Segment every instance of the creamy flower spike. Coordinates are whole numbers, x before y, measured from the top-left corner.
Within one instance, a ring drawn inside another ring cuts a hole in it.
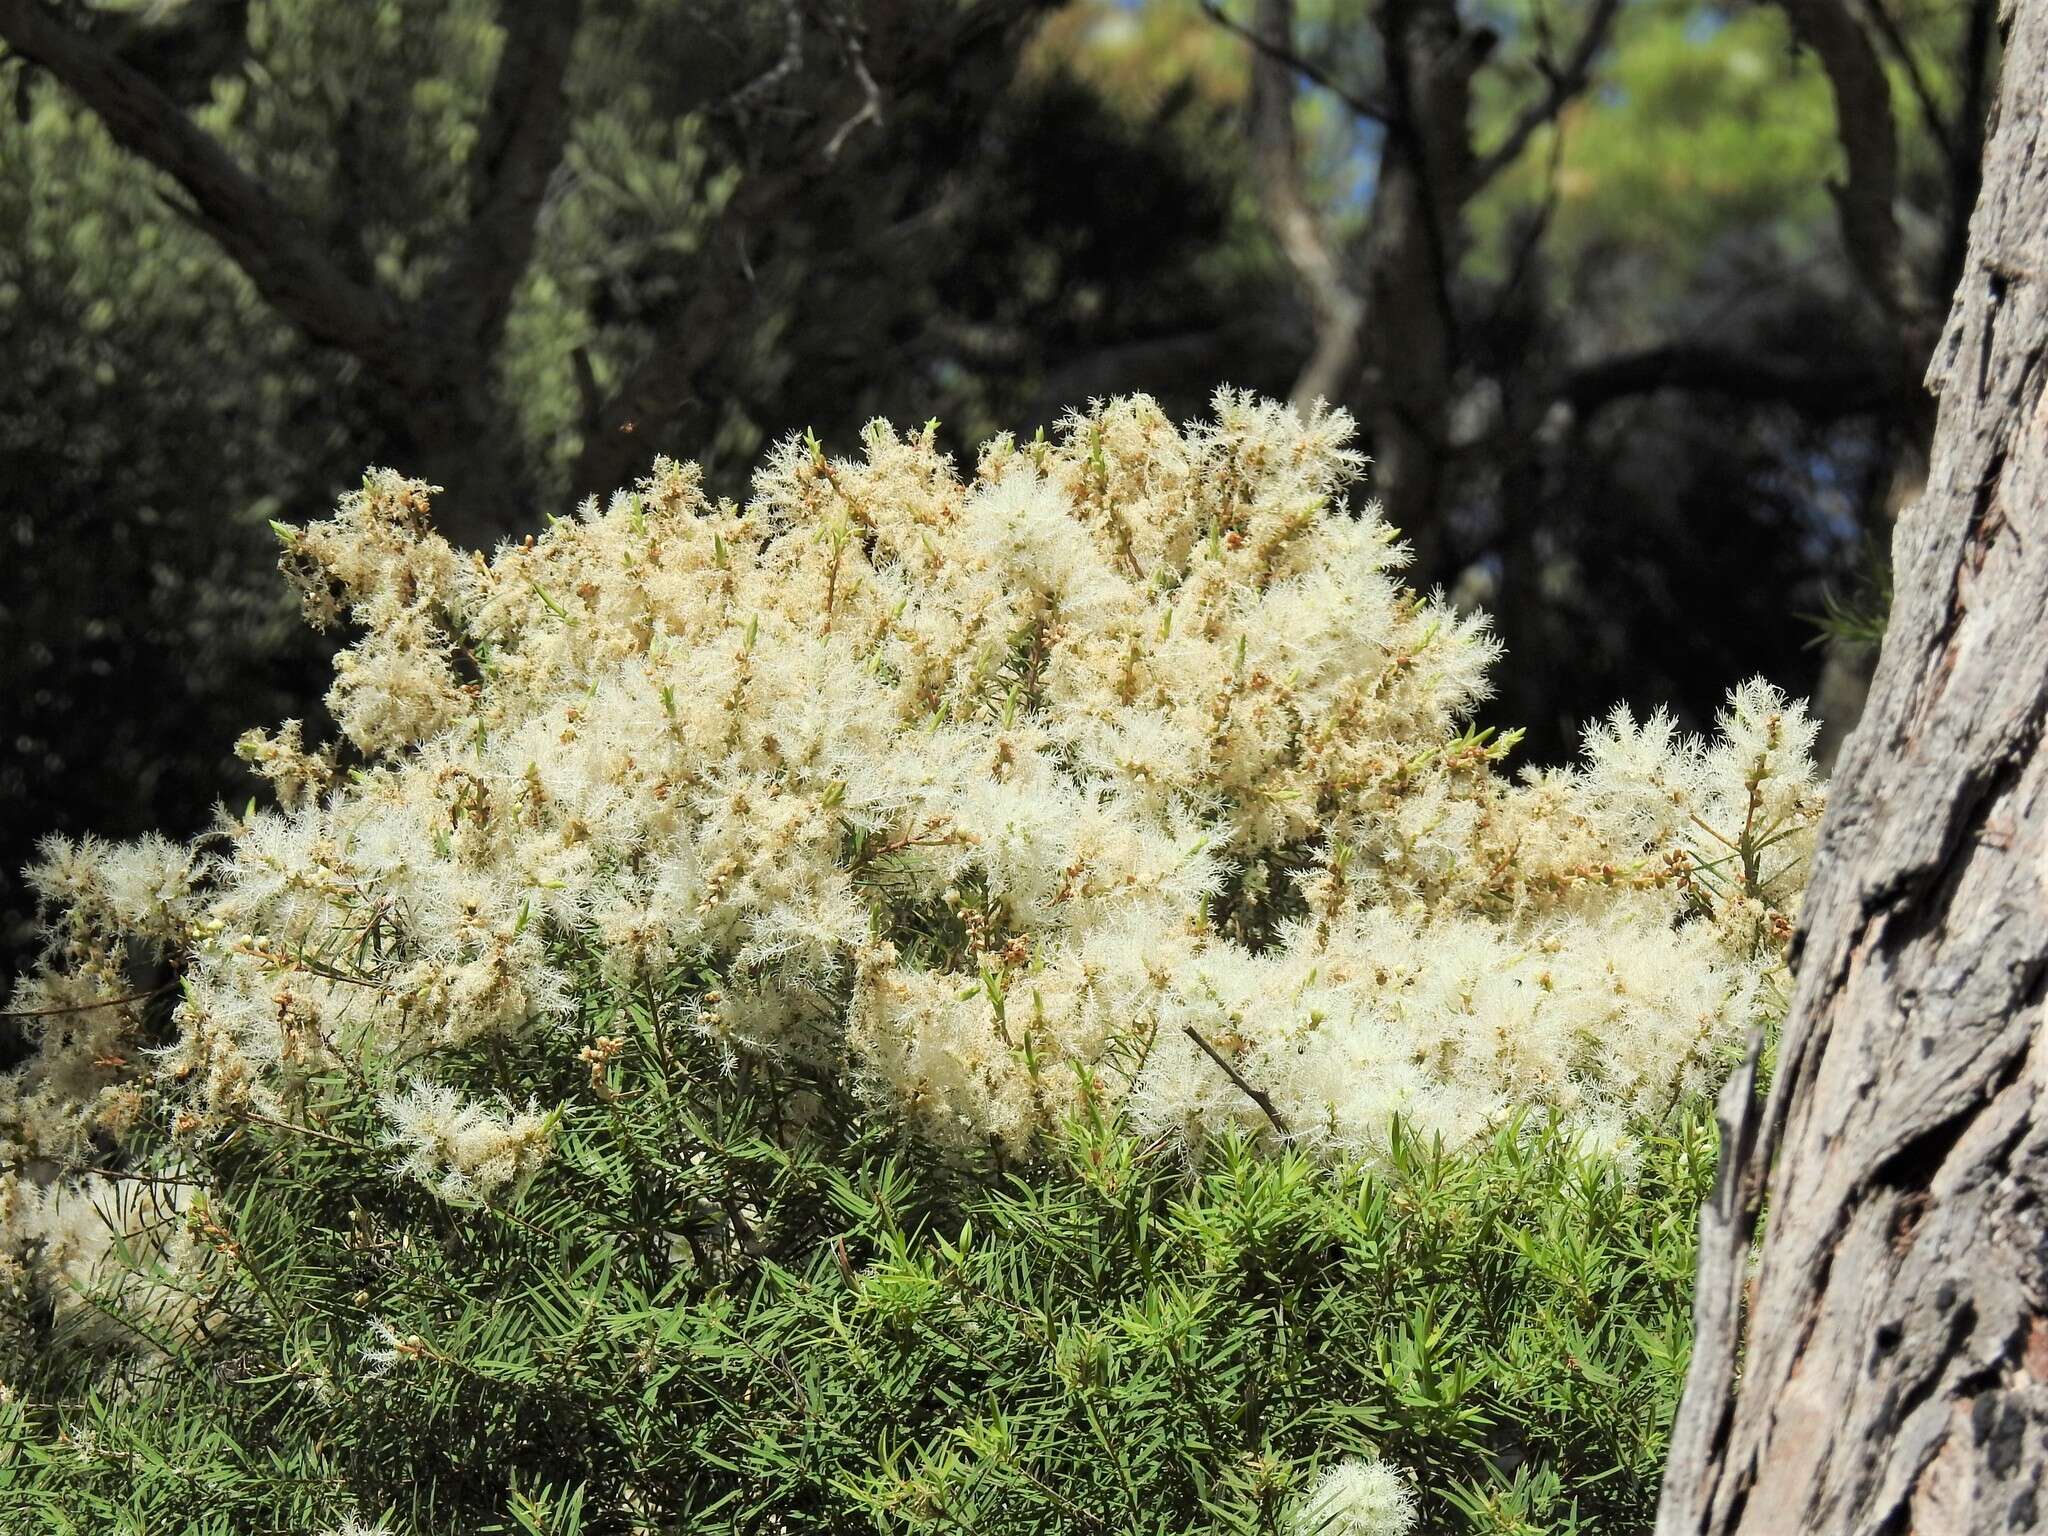
[[[149,1088],[174,1094],[183,1132],[293,1113],[294,1085],[343,1059],[367,1063],[409,1172],[455,1199],[519,1178],[546,1152],[541,1112],[484,1111],[428,1084],[436,1051],[541,1031],[572,1054],[590,1038],[568,956],[591,957],[602,987],[678,998],[676,1020],[739,1050],[792,1053],[837,1069],[941,1138],[1026,1146],[1094,1081],[1146,1129],[1194,1137],[1237,1125],[1349,1158],[1382,1149],[1394,1115],[1455,1144],[1522,1108],[1563,1115],[1597,1139],[1702,1087],[1773,999],[1820,809],[1807,714],[1760,682],[1737,689],[1711,745],[1620,713],[1591,733],[1583,766],[1505,778],[1507,740],[1468,728],[1498,649],[1483,620],[1399,587],[1396,533],[1343,495],[1362,468],[1343,413],[1294,411],[1225,390],[1212,423],[1177,428],[1143,396],[1068,416],[1052,442],[993,441],[965,483],[932,438],[872,423],[854,460],[792,438],[769,455],[746,506],[706,498],[697,469],[662,460],[638,487],[486,558],[460,555],[429,527],[430,487],[380,470],[327,521],[287,534],[287,563],[314,622],[357,625],[328,697],[349,761],[306,752],[297,722],[241,744],[279,796],[197,847],[50,843],[35,878],[49,921],[47,957],[11,1003],[35,1016],[37,1054],[0,1088],[8,1160],[88,1161],[92,1134],[122,1134]],[[172,1043],[148,1053],[130,966],[156,954],[183,974]]]

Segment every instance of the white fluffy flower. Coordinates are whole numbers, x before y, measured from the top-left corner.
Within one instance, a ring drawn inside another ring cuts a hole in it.
[[[427,526],[431,487],[379,470],[328,519],[292,534],[286,557],[314,621],[354,624],[330,700],[355,760],[310,759],[293,724],[244,745],[279,786],[279,807],[224,820],[207,844],[49,842],[30,882],[44,911],[46,952],[11,1004],[43,1018],[32,1059],[0,1081],[0,1144],[60,1157],[130,1133],[149,1090],[169,1096],[183,1134],[289,1112],[308,1075],[350,1064],[380,1083],[469,1042],[574,1040],[577,1010],[656,990],[675,995],[677,1020],[725,1049],[788,1053],[837,1071],[940,1136],[1030,1145],[1095,1086],[1145,1127],[1194,1139],[1230,1127],[1286,1135],[1332,1158],[1376,1155],[1395,1116],[1455,1144],[1526,1108],[1599,1138],[1710,1083],[1778,990],[1821,806],[1806,712],[1759,680],[1736,689],[1711,741],[1619,714],[1589,733],[1582,766],[1505,777],[1506,743],[1470,728],[1499,649],[1484,619],[1400,588],[1397,534],[1345,493],[1362,469],[1346,417],[1219,391],[1212,423],[1178,427],[1144,396],[1095,404],[1036,445],[996,439],[967,478],[922,434],[871,422],[850,460],[792,438],[768,455],[746,506],[706,498],[699,472],[662,459],[640,485],[487,559],[462,557]],[[400,1168],[449,1200],[473,1200],[529,1175],[547,1154],[549,1106],[478,1105],[429,1080],[384,1097]],[[135,960],[161,954],[182,971],[169,1047],[155,1017]],[[27,1251],[20,1200],[0,1218],[0,1256]],[[605,999],[575,996],[571,956],[590,957]]]
[[[1404,1536],[1416,1523],[1415,1497],[1401,1473],[1381,1460],[1349,1458],[1325,1470],[1300,1507],[1292,1526],[1293,1536]]]
[[[460,1204],[487,1197],[538,1169],[548,1152],[554,1121],[534,1103],[518,1112],[496,1110],[463,1100],[451,1087],[420,1080],[402,1092],[380,1095],[379,1107],[391,1122],[390,1144],[404,1151],[395,1171],[424,1183],[443,1199]]]

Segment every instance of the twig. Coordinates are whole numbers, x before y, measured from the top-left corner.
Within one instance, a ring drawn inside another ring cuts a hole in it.
[[[1958,157],[1955,138],[1897,21],[1880,0],[1865,0],[1864,8],[1876,30],[1892,52],[1906,76],[1929,133],[1934,137],[1948,162],[1953,165]]]
[[[101,1168],[73,1162],[24,1158],[0,1165],[0,1172],[21,1174],[33,1172],[36,1164],[47,1161],[52,1162],[58,1171],[67,1175],[152,1186],[174,1186],[201,1187],[204,1180],[179,1175],[155,1174],[125,1169]]]
[[[1258,1106],[1283,1137],[1292,1138],[1291,1128],[1276,1107],[1268,1094],[1249,1083],[1231,1062],[1224,1057],[1192,1024],[1182,1024],[1184,1032],[1229,1078],[1232,1082]]]
[[[799,71],[802,64],[803,21],[801,7],[795,0],[784,0],[785,35],[783,51],[774,64],[758,77],[734,91],[714,107],[714,111],[740,111],[771,92],[785,80]]]
[[[1565,130],[1562,121],[1552,136],[1545,176],[1544,196],[1518,242],[1507,279],[1494,296],[1491,312],[1491,325],[1498,326],[1504,318],[1509,303],[1520,289],[1527,276],[1536,254],[1559,206],[1561,191],[1561,173],[1566,141]]]
[[[1338,83],[1328,72],[1305,57],[1262,35],[1227,15],[1216,0],[1201,0],[1201,8],[1212,21],[1250,44],[1256,49],[1330,93],[1357,115],[1383,124],[1389,120],[1388,109],[1361,96]]]
[[[310,1125],[291,1122],[245,1109],[238,1112],[235,1118],[311,1137],[324,1142],[360,1152],[376,1152],[376,1148]]]
[[[1560,66],[1543,65],[1549,83],[1545,95],[1521,115],[1498,147],[1478,162],[1463,193],[1468,197],[1514,163],[1537,130],[1556,119],[1564,107],[1585,90],[1590,82],[1593,63],[1609,39],[1620,10],[1620,0],[1598,0],[1570,57]]]
[[[840,127],[823,147],[822,156],[827,165],[834,162],[848,137],[863,123],[872,122],[879,128],[884,126],[881,91],[867,66],[859,39],[851,27],[845,25],[828,11],[828,22],[863,93],[863,103],[859,110]]]
[[[136,1002],[149,1000],[175,989],[179,983],[174,979],[153,988],[119,997],[87,1003],[22,1010],[0,1010],[0,1018],[29,1019],[69,1014],[114,1007]]]

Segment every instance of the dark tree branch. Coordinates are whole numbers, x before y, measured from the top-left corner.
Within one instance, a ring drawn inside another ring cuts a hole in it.
[[[1862,0],[1873,25],[1904,72],[1927,129],[1937,142],[1947,162],[1953,164],[1955,153],[1954,136],[1900,27],[1882,0]]]
[[[868,67],[858,27],[843,20],[828,9],[825,13],[829,29],[838,43],[848,68],[861,88],[863,99],[858,110],[844,122],[823,147],[822,156],[828,164],[836,160],[850,135],[864,124],[872,123],[878,130],[885,125],[882,92]]]
[[[577,494],[602,494],[619,487],[650,454],[633,436],[636,424],[666,421],[692,396],[699,374],[721,352],[734,328],[745,323],[754,284],[746,256],[748,241],[762,228],[789,217],[801,194],[835,170],[850,128],[880,112],[882,91],[904,94],[929,86],[966,53],[991,37],[1014,28],[1055,0],[978,0],[946,25],[919,36],[879,73],[864,57],[812,115],[810,126],[784,157],[782,167],[749,175],[726,202],[705,245],[704,274],[676,326],[676,340],[639,364],[604,405],[589,429],[572,476]]]
[[[1388,115],[1387,107],[1336,81],[1329,71],[1295,50],[1290,41],[1284,42],[1256,27],[1247,27],[1224,12],[1218,0],[1201,0],[1202,10],[1213,22],[1247,42],[1260,54],[1326,91],[1358,116],[1377,122],[1386,122]]]
[[[1557,387],[1554,395],[1584,418],[1621,399],[1667,389],[1720,395],[1737,400],[1788,405],[1820,420],[1894,410],[1908,399],[1902,384],[1877,365],[1808,368],[1710,346],[1674,344],[1603,360],[1568,375]]]
[[[59,21],[39,0],[0,0],[0,37],[11,50],[46,70],[99,116],[117,142],[170,177],[192,201],[187,214],[220,245],[273,307],[312,338],[348,351],[386,383],[408,393],[424,385],[417,354],[394,307],[381,292],[348,278],[304,225],[144,75],[103,51],[90,39]]]
[[[1296,65],[1291,64],[1294,11],[1292,0],[1257,0],[1254,37],[1260,44],[1252,59],[1249,125],[1255,179],[1266,219],[1309,304],[1313,319],[1314,348],[1291,389],[1292,404],[1305,411],[1318,399],[1337,399],[1357,367],[1368,307],[1327,238],[1303,188],[1293,116]]]
[[[530,262],[548,181],[560,162],[569,133],[565,76],[581,19],[581,0],[503,0],[499,18],[505,36],[479,136],[469,160],[470,218],[453,261],[438,282],[427,313],[446,317],[447,329],[473,360],[486,363],[495,353],[515,291]]]
[[[1449,415],[1465,330],[1453,298],[1453,275],[1464,254],[1463,196],[1475,161],[1470,138],[1471,82],[1499,42],[1491,28],[1467,25],[1455,0],[1385,0],[1376,12],[1392,109],[1360,261],[1372,320],[1365,334],[1359,390],[1383,516],[1407,535],[1421,581],[1434,579],[1444,545]]]
[[[1457,231],[1476,165],[1470,138],[1471,79],[1491,56],[1499,37],[1490,27],[1465,27],[1452,0],[1388,0],[1383,9],[1384,42],[1393,112],[1380,171],[1382,190],[1375,207],[1376,217],[1389,185],[1405,180],[1413,197],[1427,255],[1428,279],[1410,284],[1417,297],[1426,286],[1437,310],[1446,369],[1452,364],[1460,343],[1460,328],[1451,293],[1453,266],[1462,241]]]
[[[1842,0],[1780,0],[1799,43],[1814,52],[1829,80],[1834,99],[1837,133],[1847,161],[1847,179],[1831,186],[1848,255],[1861,283],[1888,317],[1900,326],[1908,354],[1923,359],[1932,343],[1933,312],[1905,260],[1894,208],[1898,157],[1889,83],[1870,38]]]
[[[1553,137],[1545,168],[1543,197],[1518,238],[1506,279],[1492,295],[1489,327],[1498,325],[1522,289],[1558,207],[1561,193],[1561,181],[1566,135],[1561,128]]]
[[[1993,82],[1991,59],[1996,34],[1997,0],[1971,0],[1961,73],[1963,97],[1958,116],[1956,154],[1960,163],[1965,163],[1973,179],[1971,196],[1963,200],[1967,209],[1975,204],[1974,188],[1982,173],[1981,159]]]
[[[20,1010],[0,1010],[0,1018],[24,1020],[72,1014],[122,1006],[150,1000],[166,994],[178,986],[176,979],[151,988],[85,1003]]]
[[[1548,84],[1544,97],[1527,109],[1516,121],[1500,145],[1479,160],[1462,194],[1468,199],[1517,160],[1536,131],[1555,120],[1565,107],[1591,84],[1592,66],[1609,39],[1621,8],[1621,0],[1597,0],[1578,42],[1563,65],[1545,67]]]
[[[1979,192],[1990,95],[1993,85],[1992,58],[1998,0],[1971,0],[1959,72],[1962,96],[1955,120],[1955,142],[1951,162],[1950,194],[1940,287],[1951,292],[1960,278],[1967,248],[1969,220]]]
[[[1261,1110],[1283,1138],[1292,1138],[1291,1128],[1268,1094],[1252,1085],[1228,1059],[1192,1025],[1183,1024],[1183,1031],[1194,1044],[1216,1065],[1221,1069],[1235,1086]]]
[[[715,112],[744,112],[754,103],[773,94],[785,80],[792,78],[801,70],[803,53],[803,13],[799,0],[783,0],[784,26],[784,47],[776,62],[761,74],[731,93],[711,109]]]

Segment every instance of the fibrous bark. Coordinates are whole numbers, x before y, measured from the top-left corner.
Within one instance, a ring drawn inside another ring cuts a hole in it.
[[[1799,978],[1768,1103],[1759,1109],[1744,1075],[1725,1094],[1721,1185],[1703,1219],[1695,1352],[1659,1511],[1661,1536],[1743,1532],[1939,1533],[2033,1529],[2048,1507],[2048,1046],[2042,1008],[2048,958],[2048,406],[2048,5],[2008,5],[2006,61],[1964,275],[1928,374],[1940,411],[1928,488],[1895,531],[1896,599],[1867,714],[1843,753],[1795,956]],[[1760,1266],[1752,1282],[1747,1261],[1758,1204],[1771,1212]]]

